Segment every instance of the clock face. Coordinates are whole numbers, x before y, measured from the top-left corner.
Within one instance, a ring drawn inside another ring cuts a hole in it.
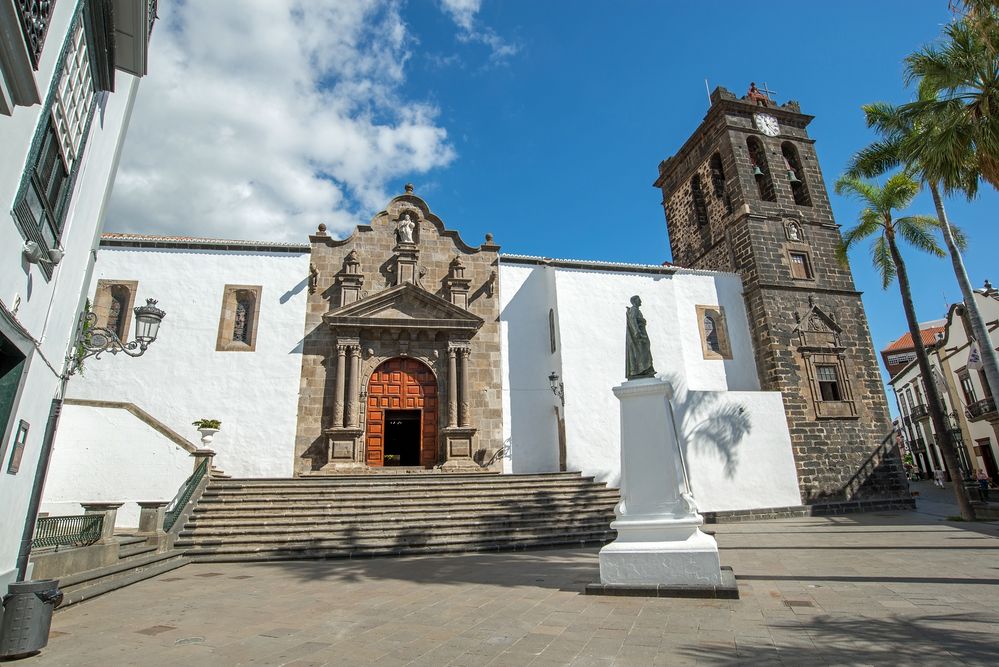
[[[759,113],[754,115],[754,120],[757,128],[766,135],[773,137],[779,135],[779,125],[776,118],[768,114]]]

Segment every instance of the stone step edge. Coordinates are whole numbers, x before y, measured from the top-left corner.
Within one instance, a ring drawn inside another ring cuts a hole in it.
[[[516,543],[505,542],[493,543],[439,545],[388,549],[372,549],[348,552],[330,549],[313,549],[311,554],[309,550],[297,549],[293,552],[273,550],[240,551],[230,550],[206,550],[188,549],[187,556],[194,562],[236,562],[294,560],[357,559],[383,557],[392,557],[423,554],[520,551],[538,549],[564,548],[574,546],[581,548],[607,544],[616,536],[612,533],[578,536],[574,539],[520,541]]]
[[[238,546],[245,548],[262,547],[266,545],[282,545],[287,548],[322,548],[315,546],[321,543],[330,548],[339,548],[344,542],[348,542],[354,537],[325,537],[318,539],[289,539],[281,540],[200,538],[196,537],[178,539],[175,548],[208,547],[234,548]],[[508,530],[500,531],[467,532],[444,535],[419,536],[425,539],[424,544],[450,544],[475,543],[487,540],[491,542],[514,541],[529,539],[545,539],[541,536],[552,534],[548,532],[535,530]],[[399,544],[397,537],[391,537],[387,540],[383,537],[371,536],[369,544],[355,544],[354,547],[365,549],[406,546]],[[606,524],[590,526],[581,526],[570,532],[565,533],[566,536],[582,534],[613,532]]]
[[[619,493],[608,491],[598,491],[577,494],[568,492],[543,496],[525,497],[523,493],[512,492],[499,494],[484,494],[472,496],[465,494],[442,494],[436,495],[394,494],[354,496],[341,495],[327,498],[312,496],[297,498],[280,495],[263,495],[244,498],[236,498],[228,500],[209,497],[199,498],[199,505],[221,506],[286,503],[329,504],[361,504],[365,503],[397,505],[402,502],[424,503],[450,501],[479,504],[488,504],[492,501],[515,499],[525,504],[551,502],[583,502],[591,500],[619,498]]]
[[[421,475],[405,474],[393,475],[389,473],[363,474],[335,474],[323,476],[293,477],[234,477],[224,482],[228,484],[249,483],[270,483],[283,484],[306,483],[334,483],[344,481],[365,481],[376,480],[380,483],[391,483],[395,480],[430,481],[435,480],[468,480],[531,479],[580,477],[592,479],[593,476],[583,476],[580,471],[529,473],[509,474],[496,472],[484,473],[478,472],[466,473],[452,472]]]
[[[177,569],[192,562],[189,558],[179,552],[173,552],[170,559],[158,561],[148,566],[140,568],[133,568],[133,571],[114,576],[104,577],[86,585],[77,585],[70,587],[68,591],[64,591],[64,599],[60,609],[94,598],[98,596],[154,577]]]
[[[196,519],[188,520],[183,527],[185,531],[203,528],[223,527],[236,528],[275,528],[296,526],[305,527],[313,526],[324,527],[356,525],[359,521],[369,525],[391,523],[407,522],[422,518],[395,514],[387,514],[383,516],[373,516],[369,514],[358,514],[354,516],[337,516],[323,515],[311,520],[303,520],[298,516],[291,514],[287,516],[275,516],[271,522],[257,517],[232,517],[202,516]],[[437,525],[445,523],[465,522],[470,523],[479,518],[478,524],[509,521],[527,522],[542,521],[555,524],[567,519],[613,516],[613,506],[582,509],[572,512],[566,511],[555,514],[548,512],[535,512],[512,515],[508,513],[480,514],[470,517],[462,515],[437,515],[430,517]],[[420,522],[421,526],[432,525]]]
[[[529,491],[535,493],[582,493],[619,492],[603,485],[557,484],[541,486],[528,484],[521,485],[498,485],[494,487],[483,487],[471,488],[467,486],[455,485],[442,486],[434,488],[409,486],[358,487],[346,488],[319,488],[315,489],[303,488],[281,488],[271,489],[266,487],[246,489],[206,489],[203,497],[230,497],[237,498],[249,496],[287,497],[296,496],[382,496],[394,494],[437,496],[448,494],[481,495]]]
[[[77,586],[89,581],[111,576],[131,569],[144,567],[174,557],[181,555],[175,551],[165,551],[158,553],[127,559],[123,559],[113,564],[76,573],[60,578],[60,588]]]
[[[543,517],[526,520],[511,519],[488,521],[443,521],[413,525],[390,523],[386,525],[373,525],[369,523],[313,524],[316,530],[307,530],[308,526],[296,525],[277,526],[271,525],[260,526],[257,530],[245,530],[246,526],[229,526],[224,533],[221,527],[199,526],[192,528],[185,527],[179,532],[179,537],[200,536],[211,534],[238,535],[260,534],[267,535],[308,534],[346,531],[385,532],[392,529],[405,530],[416,528],[420,530],[447,529],[455,530],[467,528],[487,528],[491,527],[508,528],[548,527],[557,529],[600,522],[610,523],[614,517],[612,513],[606,512],[602,514],[594,513],[585,517],[573,518],[563,518],[556,523]]]

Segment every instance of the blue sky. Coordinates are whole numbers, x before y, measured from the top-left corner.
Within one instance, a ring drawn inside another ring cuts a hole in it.
[[[950,16],[946,0],[803,2],[542,2],[479,0],[348,1],[298,4],[289,14],[283,4],[254,0],[237,12],[230,2],[163,4],[151,48],[151,73],[142,86],[110,212],[107,229],[281,240],[300,240],[322,220],[341,233],[372,215],[409,180],[445,222],[474,244],[491,231],[505,252],[656,264],[670,258],[660,195],[652,186],[659,161],[676,151],[708,110],[704,79],[743,95],[750,80],[767,83],[779,101],[798,99],[804,112],[817,116],[809,128],[829,187],[854,152],[870,140],[859,106],[872,101],[904,102],[910,97],[901,80],[903,57],[934,38]],[[965,262],[976,287],[989,277],[999,233],[991,223],[997,195],[987,187],[976,202],[950,201],[951,216],[971,238]],[[857,287],[862,291],[877,349],[906,331],[896,285],[882,291],[863,247],[852,256]],[[938,319],[959,295],[948,261],[908,254],[919,318]],[[833,194],[831,200],[839,224],[852,225],[858,206]],[[922,195],[910,211],[931,214],[931,201]]]

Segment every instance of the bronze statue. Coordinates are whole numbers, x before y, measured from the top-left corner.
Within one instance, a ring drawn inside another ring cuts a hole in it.
[[[640,310],[641,302],[639,296],[635,295],[631,299],[632,306],[627,309],[626,356],[626,379],[630,380],[655,376],[656,372],[653,365],[650,343],[646,327],[646,321]]]

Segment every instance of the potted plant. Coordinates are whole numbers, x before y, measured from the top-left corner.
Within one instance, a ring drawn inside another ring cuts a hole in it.
[[[207,448],[211,443],[214,436],[219,430],[221,425],[221,421],[217,419],[210,419],[202,418],[191,423],[200,431],[202,444]]]

